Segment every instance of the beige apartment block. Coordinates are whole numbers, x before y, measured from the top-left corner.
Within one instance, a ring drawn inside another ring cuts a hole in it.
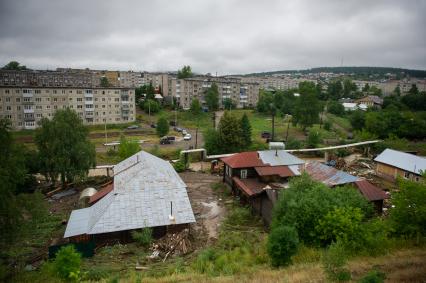
[[[316,84],[318,80],[314,80],[305,78],[297,78],[279,77],[269,76],[265,76],[263,77],[241,77],[241,81],[244,82],[254,83],[258,83],[260,88],[266,90],[286,90],[291,89],[298,88],[300,82],[308,81],[312,82]]]
[[[11,119],[13,129],[35,129],[42,118],[52,118],[56,110],[69,108],[75,110],[85,125],[129,123],[135,121],[136,114],[135,103],[135,94],[134,89],[128,88],[83,88],[71,87],[67,88],[33,87],[20,87],[0,86],[0,117]]]
[[[192,102],[196,97],[204,106],[206,102],[204,95],[214,82],[218,86],[219,98],[219,103],[220,107],[223,107],[223,103],[225,99],[231,99],[236,104],[237,108],[253,107],[257,104],[259,93],[259,84],[255,83],[244,83],[239,79],[216,77],[194,77],[196,78],[180,79],[172,78],[170,81],[169,96],[175,98],[179,106],[185,109],[189,109]]]

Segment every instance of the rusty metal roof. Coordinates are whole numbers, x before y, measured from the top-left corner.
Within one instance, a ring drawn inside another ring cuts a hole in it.
[[[314,180],[319,181],[331,187],[351,183],[360,180],[358,177],[354,176],[342,171],[338,170],[333,167],[328,166],[315,161],[306,164],[305,169],[306,171]]]
[[[264,166],[262,167],[255,167],[255,169],[259,176],[266,176],[277,175],[281,177],[284,177],[295,176],[294,172],[287,166]]]
[[[235,154],[231,156],[221,158],[222,161],[226,164],[233,168],[246,168],[259,166],[263,166],[265,165],[259,157],[259,156],[258,152],[254,151],[255,152],[244,152]]]
[[[370,201],[374,201],[386,199],[389,197],[384,191],[370,183],[366,180],[360,180],[355,182],[355,184],[358,189],[365,198]]]
[[[267,186],[267,184],[260,182],[256,179],[252,178],[248,179],[241,179],[237,177],[233,177],[232,179],[243,192],[250,197],[256,195],[257,195],[263,192],[263,188]]]
[[[90,197],[89,204],[91,204],[95,203],[100,199],[102,198],[113,190],[115,184],[111,183],[105,186],[99,191]]]

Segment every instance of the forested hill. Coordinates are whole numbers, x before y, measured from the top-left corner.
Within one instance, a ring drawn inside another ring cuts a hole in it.
[[[407,75],[411,77],[424,78],[426,77],[426,70],[413,70],[400,68],[382,67],[317,67],[319,68],[314,68],[302,70],[288,70],[265,72],[247,74],[244,76],[261,76],[279,74],[302,73],[302,74],[311,73],[329,72],[333,73],[337,73],[352,74],[356,76],[366,76],[375,75],[384,76],[389,73],[394,74],[400,76],[405,76]]]

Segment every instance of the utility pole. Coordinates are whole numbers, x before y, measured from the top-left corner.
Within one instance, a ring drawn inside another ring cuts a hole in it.
[[[287,127],[286,136],[285,141],[288,142],[288,136],[290,123],[290,119],[288,119],[287,124],[288,122]]]
[[[271,141],[274,141],[275,133],[275,128],[274,130],[275,124],[274,122],[275,118],[275,107],[272,102],[271,104],[270,102],[270,106],[272,118],[272,132]]]

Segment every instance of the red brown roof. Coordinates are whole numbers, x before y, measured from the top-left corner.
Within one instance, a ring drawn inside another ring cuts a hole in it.
[[[257,195],[263,192],[263,188],[266,187],[266,184],[260,182],[255,179],[241,179],[237,177],[233,177],[233,180],[236,184],[244,193],[250,197],[251,196]]]
[[[387,199],[389,197],[388,196],[384,191],[368,182],[367,180],[359,180],[361,181],[356,181],[355,184],[359,190],[362,194],[367,200],[372,201]]]
[[[221,158],[222,161],[229,166],[233,168],[245,168],[252,167],[263,166],[265,165],[261,160],[259,157],[257,152],[256,151],[254,152],[244,152]]]
[[[294,176],[296,175],[287,167],[289,166],[265,166],[261,167],[255,167],[255,169],[259,176],[266,176],[277,175],[281,177],[285,177]]]
[[[111,183],[105,186],[99,191],[95,194],[90,197],[89,204],[93,204],[95,203],[102,198],[112,191],[114,187],[114,185],[115,184]]]

